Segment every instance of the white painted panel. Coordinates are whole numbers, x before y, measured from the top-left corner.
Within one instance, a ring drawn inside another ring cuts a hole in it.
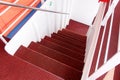
[[[79,22],[81,22],[85,24],[90,25],[92,23],[93,19],[97,12],[99,7],[98,0],[73,0],[72,7],[72,11],[71,18]]]
[[[11,39],[13,40],[9,40],[11,41],[7,43],[5,47],[5,49],[9,54],[14,55],[14,54],[16,51],[20,46],[21,45],[28,46],[32,39],[32,41],[37,41],[37,36],[35,32],[34,33],[35,28],[34,28],[32,23],[27,23],[26,25],[28,26],[26,26],[20,30],[17,34],[18,35],[16,35]]]

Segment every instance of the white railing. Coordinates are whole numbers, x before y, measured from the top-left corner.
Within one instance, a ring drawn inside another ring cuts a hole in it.
[[[97,69],[87,80],[95,80],[107,72],[116,67],[116,66],[120,64],[120,25],[119,24],[118,49],[117,49],[117,53],[116,52],[114,56],[112,56],[113,57],[108,60],[108,61],[106,61],[106,63],[103,64],[99,69]],[[120,23],[119,23],[120,24]],[[109,42],[108,43],[109,43]]]
[[[104,29],[102,38],[99,51],[98,53],[98,57],[97,62],[95,68],[95,72],[89,76],[91,66],[93,58],[95,51],[94,47],[96,47],[95,42],[96,44],[96,40],[94,36],[96,33],[93,33],[93,31],[90,32],[93,34],[94,34],[92,39],[91,41],[91,43],[92,41],[91,46],[87,54],[88,54],[86,62],[84,67],[82,79],[80,80],[95,80],[100,77],[105,73],[107,72],[119,64],[120,64],[120,58],[119,60],[120,54],[120,26],[119,28],[119,32],[118,47],[118,52],[108,60],[108,54],[110,43],[111,33],[113,25],[114,11],[119,1],[120,0],[113,0],[108,9],[107,14],[106,12],[105,16],[102,21],[98,21],[97,18],[95,21],[93,25],[95,24],[96,20],[99,22],[97,23],[102,23],[96,26],[96,25],[94,26],[98,28],[102,26],[101,25],[105,26]],[[102,47],[105,35],[106,27],[106,23],[107,23],[109,18],[110,18],[111,15],[111,21],[108,35],[107,44],[105,55],[104,63],[99,69],[98,66],[100,59]],[[99,33],[99,31],[97,29],[93,28],[95,30],[94,32],[97,31]],[[97,34],[96,37],[97,39],[99,35],[99,34]],[[97,16],[95,17],[101,18],[101,16]],[[98,14],[99,14],[103,15],[100,13],[99,12],[98,10]],[[91,37],[90,35],[88,38]]]
[[[91,46],[89,47],[90,49],[89,48],[87,52],[89,53],[86,53],[87,57],[85,63],[83,71],[82,79],[80,80],[87,80],[87,79],[89,75],[90,70],[92,63],[93,58],[96,46],[98,40],[98,36],[100,31],[101,25],[100,25],[103,18],[103,17],[105,10],[106,4],[104,3],[100,3],[100,5],[99,10],[94,23],[91,28],[93,28],[89,30],[91,30],[89,36],[88,35],[88,40],[86,41],[90,41],[89,44],[86,44]]]
[[[110,40],[112,28],[114,15],[114,11],[112,14],[110,25],[109,33],[107,34],[109,34],[107,42],[107,45],[105,53],[104,63],[107,62],[108,53],[109,49]],[[105,33],[107,29],[107,23],[104,24],[104,29],[101,41],[100,47],[98,53],[98,57],[96,63],[95,72],[98,68],[99,62],[102,50],[103,42],[105,37]],[[110,0],[109,7],[111,6],[111,2]],[[102,20],[102,22],[103,22],[103,21]]]
[[[47,35],[50,36],[51,33],[56,32],[61,29],[66,27],[67,23],[68,25],[69,19],[68,21],[71,5],[71,1],[73,0],[47,0],[46,2],[42,1],[44,4],[39,8],[32,7],[30,6],[26,6],[18,4],[11,3],[2,1],[0,1],[0,4],[5,5],[17,7],[21,8],[25,8],[26,10],[30,9],[33,10],[37,10],[37,11],[23,26],[14,36],[8,43],[2,36],[3,36],[3,32],[2,34],[0,38],[5,44],[6,44],[5,49],[9,54],[14,55],[14,54],[21,45],[23,45],[27,47],[30,43],[32,41],[40,41],[43,37]],[[8,29],[10,28],[9,26]],[[62,25],[64,26],[61,26]]]
[[[100,77],[104,74],[109,71],[113,68],[117,66],[119,63],[120,65],[120,52],[118,52],[104,64],[96,71],[86,80],[95,80]]]

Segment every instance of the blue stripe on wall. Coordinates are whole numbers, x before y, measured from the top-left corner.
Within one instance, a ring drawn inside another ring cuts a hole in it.
[[[6,36],[11,39],[20,29],[32,16],[36,11],[37,10],[32,10],[20,23]],[[40,3],[36,6],[39,7],[41,6],[41,3]]]

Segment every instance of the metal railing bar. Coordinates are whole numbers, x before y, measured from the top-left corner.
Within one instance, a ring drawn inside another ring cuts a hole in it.
[[[4,5],[17,7],[22,8],[35,10],[39,11],[48,12],[54,13],[61,14],[69,15],[69,13],[56,11],[48,10],[38,8],[29,6],[25,6],[20,4],[10,3],[11,2],[0,1],[0,4]]]

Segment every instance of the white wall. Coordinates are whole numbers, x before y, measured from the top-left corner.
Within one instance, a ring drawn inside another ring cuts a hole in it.
[[[96,14],[99,7],[99,5],[98,0],[73,0],[72,5],[72,9],[71,18],[79,22],[83,22],[82,23],[90,25],[91,24],[93,19]]]
[[[50,36],[51,33],[56,32],[60,29],[65,27],[66,26],[62,23],[65,22],[64,16],[60,14],[50,13],[49,12],[37,11],[25,24],[10,41],[6,44],[5,49],[9,54],[14,55],[18,48],[22,45],[27,47],[31,42],[32,41],[36,42],[39,41],[47,35],[48,36]],[[64,5],[63,3],[66,3],[62,0],[48,0],[40,7],[43,9],[57,11],[62,11],[60,12],[64,11],[65,8],[60,7]],[[63,25],[65,26],[62,26]]]

